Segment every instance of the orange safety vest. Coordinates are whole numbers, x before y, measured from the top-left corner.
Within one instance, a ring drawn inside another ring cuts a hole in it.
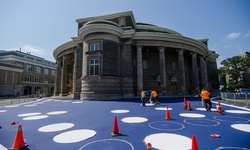
[[[205,90],[201,92],[200,96],[205,100],[205,99],[209,99],[210,93],[206,90]]]
[[[157,97],[158,95],[156,91],[152,91],[151,93],[151,97]]]

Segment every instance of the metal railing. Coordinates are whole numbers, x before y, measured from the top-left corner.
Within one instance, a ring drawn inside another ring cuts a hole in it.
[[[4,98],[0,99],[0,106],[10,105],[23,103],[26,102],[34,101],[40,98],[39,97],[37,94],[32,94],[34,95],[28,95],[24,96],[14,97]]]
[[[233,103],[237,105],[237,104],[241,106],[245,106],[247,107],[249,106],[250,98],[250,94],[233,93],[225,92],[221,92],[221,98],[226,101]]]

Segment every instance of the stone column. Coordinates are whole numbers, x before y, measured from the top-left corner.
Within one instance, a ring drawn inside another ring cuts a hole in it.
[[[180,49],[176,51],[178,52],[178,54],[179,68],[180,84],[181,93],[185,95],[186,91],[186,87],[185,72],[184,57],[184,53],[183,55],[184,50]]]
[[[61,93],[60,93],[62,97],[65,93],[66,95],[66,90],[67,84],[66,86],[67,82],[67,57],[65,56],[63,56],[62,64],[63,63],[61,70]]]
[[[143,72],[142,57],[142,46],[137,46],[137,93],[140,93],[143,89]]]
[[[60,91],[60,87],[61,73],[60,75],[61,71],[61,58],[59,58],[56,63],[56,75],[55,79],[54,92],[54,96],[59,96]]]
[[[76,91],[76,81],[77,83],[76,79],[77,65],[77,49],[75,49],[74,54],[74,60],[73,73],[73,79],[72,83],[73,81],[72,89],[72,93],[75,93]]]
[[[87,59],[85,58],[87,58],[85,53],[88,49],[88,44],[85,42],[83,42],[83,49],[82,64],[82,77],[88,76],[87,75],[87,67],[88,69],[87,64]]]
[[[165,54],[165,50],[164,52],[165,47],[160,47],[158,48],[159,50],[159,55],[160,61],[159,59],[160,63],[159,61],[160,69],[160,76],[162,91],[165,91],[166,89],[166,67]]]
[[[207,75],[207,71],[206,62],[202,56],[200,56],[199,59],[200,59],[200,63],[201,75],[201,82],[202,88],[208,89],[208,84]]]
[[[197,53],[191,53],[192,57],[192,76],[193,74],[192,78],[192,82],[193,86],[194,89],[191,89],[195,91],[193,92],[199,93],[200,91],[199,84],[198,71],[197,67],[198,69],[197,62]]]

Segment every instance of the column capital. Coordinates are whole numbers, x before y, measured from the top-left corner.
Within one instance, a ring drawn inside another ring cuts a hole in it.
[[[166,47],[164,46],[160,46],[159,45],[158,50],[165,50]]]
[[[190,55],[195,56],[198,54],[194,52],[190,52]]]
[[[176,52],[180,53],[186,51],[183,49],[176,49]]]
[[[141,45],[136,45],[137,50],[138,49],[142,49],[144,47]]]

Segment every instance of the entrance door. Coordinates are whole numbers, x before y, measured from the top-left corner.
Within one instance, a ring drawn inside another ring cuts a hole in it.
[[[171,89],[173,94],[176,94],[177,92],[177,82],[172,82],[171,85]]]

